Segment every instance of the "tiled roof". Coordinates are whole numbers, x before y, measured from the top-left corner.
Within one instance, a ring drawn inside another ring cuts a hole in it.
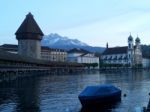
[[[128,47],[126,46],[123,47],[119,47],[107,48],[103,53],[103,55],[118,54],[128,53],[127,52]]]
[[[86,54],[91,52],[88,51],[83,49],[77,48],[75,48],[70,50],[69,49],[68,53],[85,53],[83,54],[87,53]]]
[[[88,52],[90,53],[84,53],[81,55],[79,56],[83,57],[87,55],[88,54],[94,54],[92,53]],[[95,54],[92,56],[97,57],[99,57],[95,55]]]
[[[19,39],[42,39],[42,37],[39,37],[44,35],[42,31],[34,19],[32,14],[30,12],[26,17],[25,19],[18,29],[15,34],[16,34],[16,38]],[[34,36],[36,35],[41,35],[39,36]]]
[[[88,54],[89,53],[84,53],[81,55],[79,56],[84,56]]]

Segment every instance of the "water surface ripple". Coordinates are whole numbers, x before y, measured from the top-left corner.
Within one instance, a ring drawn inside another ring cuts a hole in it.
[[[15,80],[16,81],[1,83],[0,86],[0,112],[80,112],[81,108],[81,105],[78,99],[79,94],[85,87],[89,85],[108,84],[112,84],[121,89],[123,94],[127,94],[126,98],[122,96],[122,101],[115,107],[117,108],[112,109],[112,112],[134,112],[135,108],[140,107],[147,106],[148,101],[149,97],[148,93],[150,92],[150,72],[148,71],[123,71],[121,72],[102,73],[98,72],[89,72],[78,74],[80,73],[65,75],[67,74],[57,75],[46,75],[38,77],[33,77]]]

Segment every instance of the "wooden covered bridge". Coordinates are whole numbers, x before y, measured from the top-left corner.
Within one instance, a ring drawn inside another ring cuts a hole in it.
[[[66,73],[82,71],[84,69],[84,65],[76,63],[60,62],[53,62],[41,60],[27,57],[16,54],[11,53],[1,50],[0,51],[0,80],[10,79],[15,78],[19,76],[19,77],[23,77],[28,75],[30,76],[32,74],[36,75],[41,74],[39,75],[46,74],[66,74]]]

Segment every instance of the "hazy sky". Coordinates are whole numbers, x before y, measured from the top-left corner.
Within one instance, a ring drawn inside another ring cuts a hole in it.
[[[17,44],[14,34],[24,19],[28,12],[31,12],[44,33],[46,35],[53,33],[57,33],[63,36],[67,36],[71,38],[76,38],[90,45],[97,46],[105,46],[107,41],[109,44],[109,46],[122,46],[127,44],[127,38],[131,32],[132,35],[135,39],[138,35],[141,39],[142,44],[150,44],[150,0],[1,0],[0,7],[0,15],[1,13],[0,22],[0,44],[9,43],[13,44]]]

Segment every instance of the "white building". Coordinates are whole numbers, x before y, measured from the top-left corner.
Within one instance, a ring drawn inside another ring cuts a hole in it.
[[[142,65],[142,53],[140,44],[140,40],[138,36],[135,40],[135,44],[134,46],[133,37],[130,35],[128,38],[128,46],[118,47],[109,48],[107,43],[107,47],[105,51],[103,52],[102,57],[103,62],[107,64],[118,64],[127,65],[131,67],[136,66]]]
[[[95,54],[82,49],[75,48],[69,51],[68,52],[67,60],[70,62],[74,62],[88,64],[92,64],[90,65],[94,64],[97,64],[97,67],[95,68],[99,68],[99,57],[96,57]]]

